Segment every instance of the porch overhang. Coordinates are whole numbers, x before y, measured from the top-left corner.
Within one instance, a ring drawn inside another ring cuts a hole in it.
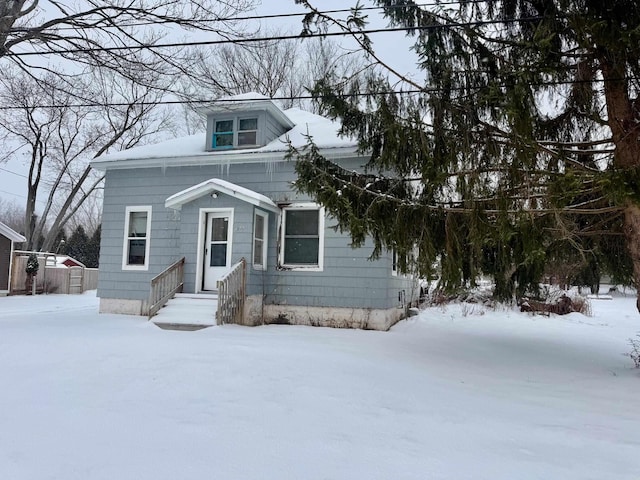
[[[183,205],[203,196],[215,193],[220,193],[234,197],[263,209],[277,213],[280,211],[279,207],[269,198],[264,195],[249,189],[221,179],[213,178],[183,190],[167,198],[165,202],[165,207],[180,210]]]

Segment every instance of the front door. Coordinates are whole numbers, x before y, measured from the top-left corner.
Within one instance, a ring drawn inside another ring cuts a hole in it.
[[[231,257],[230,212],[209,212],[207,215],[204,248],[204,261],[203,290],[217,290],[216,282],[223,276],[229,272],[231,268]]]

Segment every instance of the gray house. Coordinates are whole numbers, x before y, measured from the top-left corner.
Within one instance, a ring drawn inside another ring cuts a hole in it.
[[[237,323],[248,325],[280,323],[353,327],[385,330],[403,317],[409,304],[415,299],[415,285],[411,278],[397,274],[392,253],[370,261],[371,245],[356,249],[350,246],[350,238],[332,228],[335,224],[320,205],[292,190],[291,183],[295,178],[294,163],[285,159],[288,141],[302,147],[310,134],[325,157],[339,162],[347,168],[360,169],[367,160],[357,153],[356,142],[337,136],[338,125],[328,119],[297,109],[282,110],[270,100],[257,94],[247,94],[226,99],[207,111],[207,129],[205,133],[123,151],[98,158],[92,162],[93,168],[106,172],[98,291],[101,312],[147,315],[155,303],[150,294],[152,279],[172,265],[179,270],[176,286],[183,292],[205,296],[226,287],[222,282],[242,263],[242,308]]]

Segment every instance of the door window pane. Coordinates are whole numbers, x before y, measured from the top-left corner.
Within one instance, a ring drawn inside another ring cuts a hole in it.
[[[212,244],[211,246],[210,267],[226,267],[227,251],[227,244]]]
[[[228,220],[227,216],[222,218],[212,218],[211,237],[211,241],[227,241],[228,228]]]

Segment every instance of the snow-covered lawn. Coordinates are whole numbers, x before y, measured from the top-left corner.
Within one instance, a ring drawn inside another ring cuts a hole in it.
[[[512,310],[484,311],[453,306],[429,309],[385,332],[283,326],[251,327],[224,326],[193,332],[162,331],[140,317],[98,315],[95,294],[0,298],[0,479],[124,480],[249,479],[272,480],[381,479],[640,480],[640,373],[625,354],[631,350],[627,340],[640,330],[640,320],[633,297],[592,301],[594,316],[532,316]]]

